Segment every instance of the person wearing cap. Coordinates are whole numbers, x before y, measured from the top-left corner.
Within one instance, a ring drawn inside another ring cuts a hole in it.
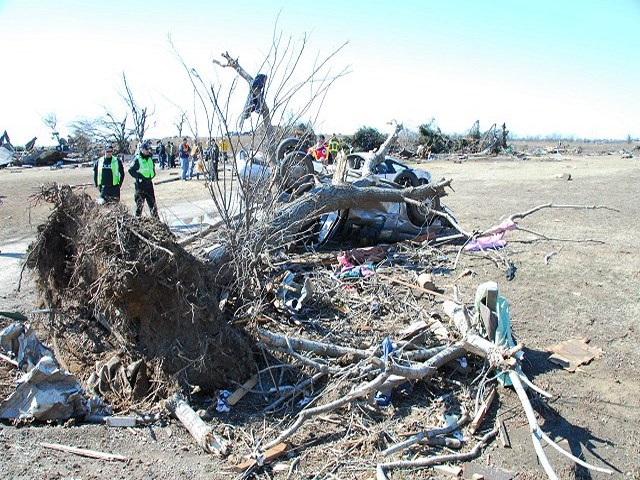
[[[141,216],[143,211],[145,201],[146,201],[153,216],[159,219],[152,180],[155,176],[155,167],[152,156],[151,145],[145,141],[140,147],[139,152],[131,166],[128,170],[131,176],[135,178],[135,189],[134,198],[136,205],[136,216]]]
[[[113,144],[105,144],[105,154],[95,162],[93,169],[94,171],[94,184],[99,190],[101,200],[106,203],[117,203],[120,199],[120,191],[125,177],[124,168],[122,162],[118,157],[113,155]]]

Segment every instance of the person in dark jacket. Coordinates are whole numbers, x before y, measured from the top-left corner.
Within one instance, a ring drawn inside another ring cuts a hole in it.
[[[94,183],[100,192],[100,199],[106,203],[117,203],[120,199],[120,191],[125,177],[124,168],[121,160],[117,157],[113,155],[113,145],[108,143],[105,147],[105,151],[104,155],[96,161],[93,168],[94,172]]]
[[[189,168],[189,162],[190,152],[191,148],[188,143],[188,139],[185,137],[179,147],[178,151],[178,155],[180,160],[181,172],[181,180],[184,181],[188,180],[187,175]]]
[[[164,170],[167,162],[166,149],[164,145],[161,140],[158,140],[156,148],[156,152],[158,156],[158,161],[160,168]]]
[[[152,180],[155,176],[155,166],[153,161],[151,147],[148,142],[144,142],[141,146],[139,152],[129,170],[130,175],[135,178],[135,189],[134,198],[136,205],[136,216],[141,216],[146,201],[153,216],[159,219]]]

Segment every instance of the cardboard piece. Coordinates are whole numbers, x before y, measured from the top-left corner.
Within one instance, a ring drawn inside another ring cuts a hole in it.
[[[570,372],[574,372],[580,365],[587,364],[594,359],[599,358],[603,351],[601,348],[588,345],[588,339],[570,339],[570,340],[549,346],[546,350],[553,354],[548,359],[553,363],[559,365]]]

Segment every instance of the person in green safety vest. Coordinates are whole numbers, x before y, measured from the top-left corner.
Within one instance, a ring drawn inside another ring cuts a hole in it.
[[[105,154],[95,162],[93,167],[94,173],[94,183],[100,192],[99,197],[102,203],[117,203],[120,199],[120,190],[125,178],[124,169],[122,162],[118,157],[113,155],[114,150],[112,144],[105,144]]]
[[[328,151],[329,153],[330,163],[334,163],[338,153],[341,149],[341,145],[339,140],[338,139],[334,133],[331,138],[329,142]]]
[[[134,198],[136,205],[136,216],[141,216],[143,211],[145,201],[146,201],[153,216],[159,219],[152,180],[155,176],[155,166],[153,161],[151,147],[149,142],[144,141],[140,147],[139,152],[136,156],[129,170],[130,175],[135,178],[135,189]]]

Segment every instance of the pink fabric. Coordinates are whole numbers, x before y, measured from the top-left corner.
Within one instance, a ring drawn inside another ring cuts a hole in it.
[[[477,251],[487,249],[504,247],[507,243],[504,237],[506,231],[517,229],[517,224],[509,219],[507,219],[500,224],[491,228],[485,232],[485,236],[481,237],[469,242],[464,248],[465,251]]]
[[[517,224],[510,219],[506,219],[501,223],[491,228],[484,232],[486,236],[511,230],[517,229]]]
[[[347,256],[347,254],[343,253],[337,257],[337,259],[342,268],[352,268],[355,266],[349,260]]]
[[[464,250],[469,251],[477,251],[492,248],[501,248],[505,246],[507,242],[504,239],[504,231],[490,236],[481,237],[468,243],[464,248]]]

